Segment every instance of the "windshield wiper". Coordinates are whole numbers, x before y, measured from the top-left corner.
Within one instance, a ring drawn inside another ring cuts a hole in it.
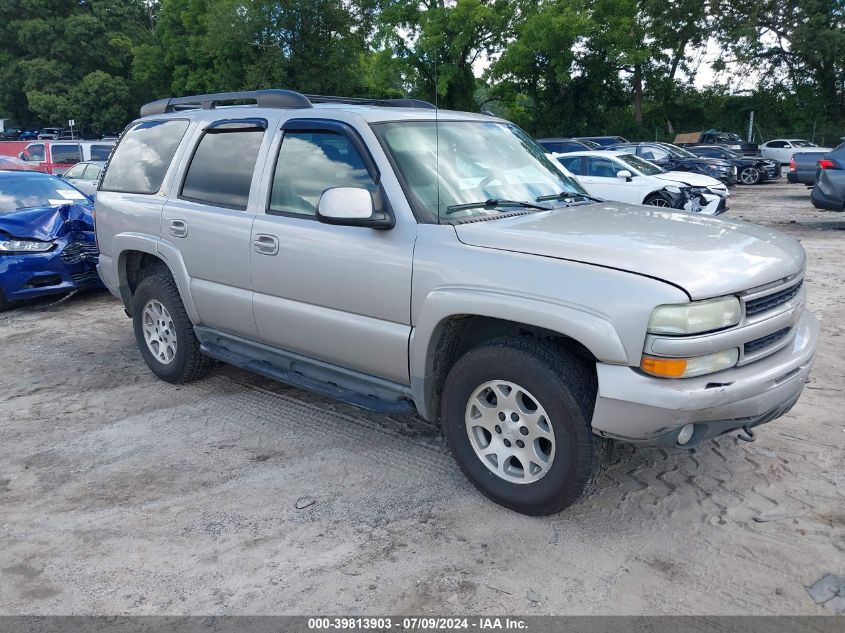
[[[450,214],[459,211],[469,209],[485,207],[485,208],[504,207],[515,207],[532,208],[540,210],[551,210],[550,207],[522,201],[505,199],[498,199],[492,198],[484,201],[473,202],[453,205],[447,207],[446,214]]]
[[[574,201],[578,199],[589,200],[597,202],[602,202],[603,200],[595,197],[580,193],[566,192],[560,192],[562,193],[540,196],[535,199],[538,202],[556,200],[570,200]]]

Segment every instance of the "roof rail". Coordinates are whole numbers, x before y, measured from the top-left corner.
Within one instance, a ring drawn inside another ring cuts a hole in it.
[[[311,103],[334,103],[354,105],[367,105],[385,107],[402,107],[413,108],[436,109],[432,103],[423,100],[406,98],[389,98],[385,99],[361,98],[308,94],[304,95],[309,99]]]
[[[141,116],[157,115],[189,109],[212,109],[225,102],[244,101],[254,101],[257,106],[270,108],[299,109],[311,108],[313,103],[336,103],[341,104],[434,109],[434,105],[423,100],[403,98],[379,99],[316,95],[305,95],[291,90],[273,89],[218,93],[160,99],[143,105],[140,111]]]
[[[142,105],[140,112],[140,116],[156,115],[188,109],[214,109],[219,103],[237,101],[254,101],[258,107],[279,108],[311,108],[312,104],[307,97],[295,91],[275,89],[263,90],[217,93],[162,99]]]

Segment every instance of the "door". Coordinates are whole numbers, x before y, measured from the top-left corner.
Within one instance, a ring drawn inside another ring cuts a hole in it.
[[[202,324],[233,334],[253,338],[257,335],[252,309],[250,270],[250,238],[254,212],[250,202],[253,180],[259,181],[261,176],[255,176],[257,162],[268,124],[262,119],[226,119],[214,122],[198,132],[199,138],[186,169],[177,176],[178,194],[170,197],[162,212],[161,236],[179,251],[190,279],[191,294]]]
[[[793,150],[791,144],[785,141],[772,141],[765,144],[761,150],[762,157],[767,159],[776,160],[783,164],[789,162],[791,158]]]
[[[642,203],[642,198],[639,194],[639,187],[635,184],[636,178],[632,178],[631,182],[616,176],[621,171],[626,170],[630,172],[631,170],[607,157],[586,156],[585,175],[579,177],[579,181],[587,188],[588,192],[602,199],[637,204]]]
[[[389,230],[323,224],[316,219],[316,208],[322,192],[333,187],[359,187],[369,190],[377,206],[390,206],[379,184],[381,176],[370,154],[357,132],[347,124],[322,120],[297,119],[286,121],[271,171],[265,205],[256,216],[252,233],[252,262],[255,318],[260,338],[272,346],[399,383],[408,384],[408,356],[412,262],[416,223],[399,222]]]

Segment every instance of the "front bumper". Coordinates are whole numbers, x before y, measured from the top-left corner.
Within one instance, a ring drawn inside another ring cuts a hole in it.
[[[808,378],[818,343],[819,323],[812,314],[804,309],[795,328],[795,336],[790,345],[761,360],[713,374],[693,378],[676,380],[651,377],[631,367],[597,363],[598,394],[592,422],[593,431],[601,436],[644,445],[677,446],[675,439],[679,430],[687,424],[695,424],[694,436],[682,448],[694,448],[702,441],[737,428],[756,426],[773,420],[787,412],[799,397]]]
[[[78,232],[71,235],[54,240],[56,247],[50,252],[0,255],[0,290],[7,301],[18,301],[90,287],[99,287],[101,283],[95,268],[97,253],[97,248],[93,232]]]

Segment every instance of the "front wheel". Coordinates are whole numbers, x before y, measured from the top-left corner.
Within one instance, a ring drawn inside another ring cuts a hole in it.
[[[740,172],[739,179],[743,184],[748,185],[754,185],[759,183],[762,176],[760,172],[757,168],[753,167],[746,167]]]
[[[660,192],[655,192],[646,197],[643,203],[644,205],[661,207],[668,208],[672,208],[672,202],[667,194]]]
[[[456,362],[446,380],[440,405],[445,436],[460,467],[473,484],[490,499],[517,512],[532,515],[547,515],[559,512],[573,503],[591,488],[600,470],[603,442],[591,432],[590,422],[595,400],[595,380],[581,361],[532,339],[503,338],[473,349]]]

